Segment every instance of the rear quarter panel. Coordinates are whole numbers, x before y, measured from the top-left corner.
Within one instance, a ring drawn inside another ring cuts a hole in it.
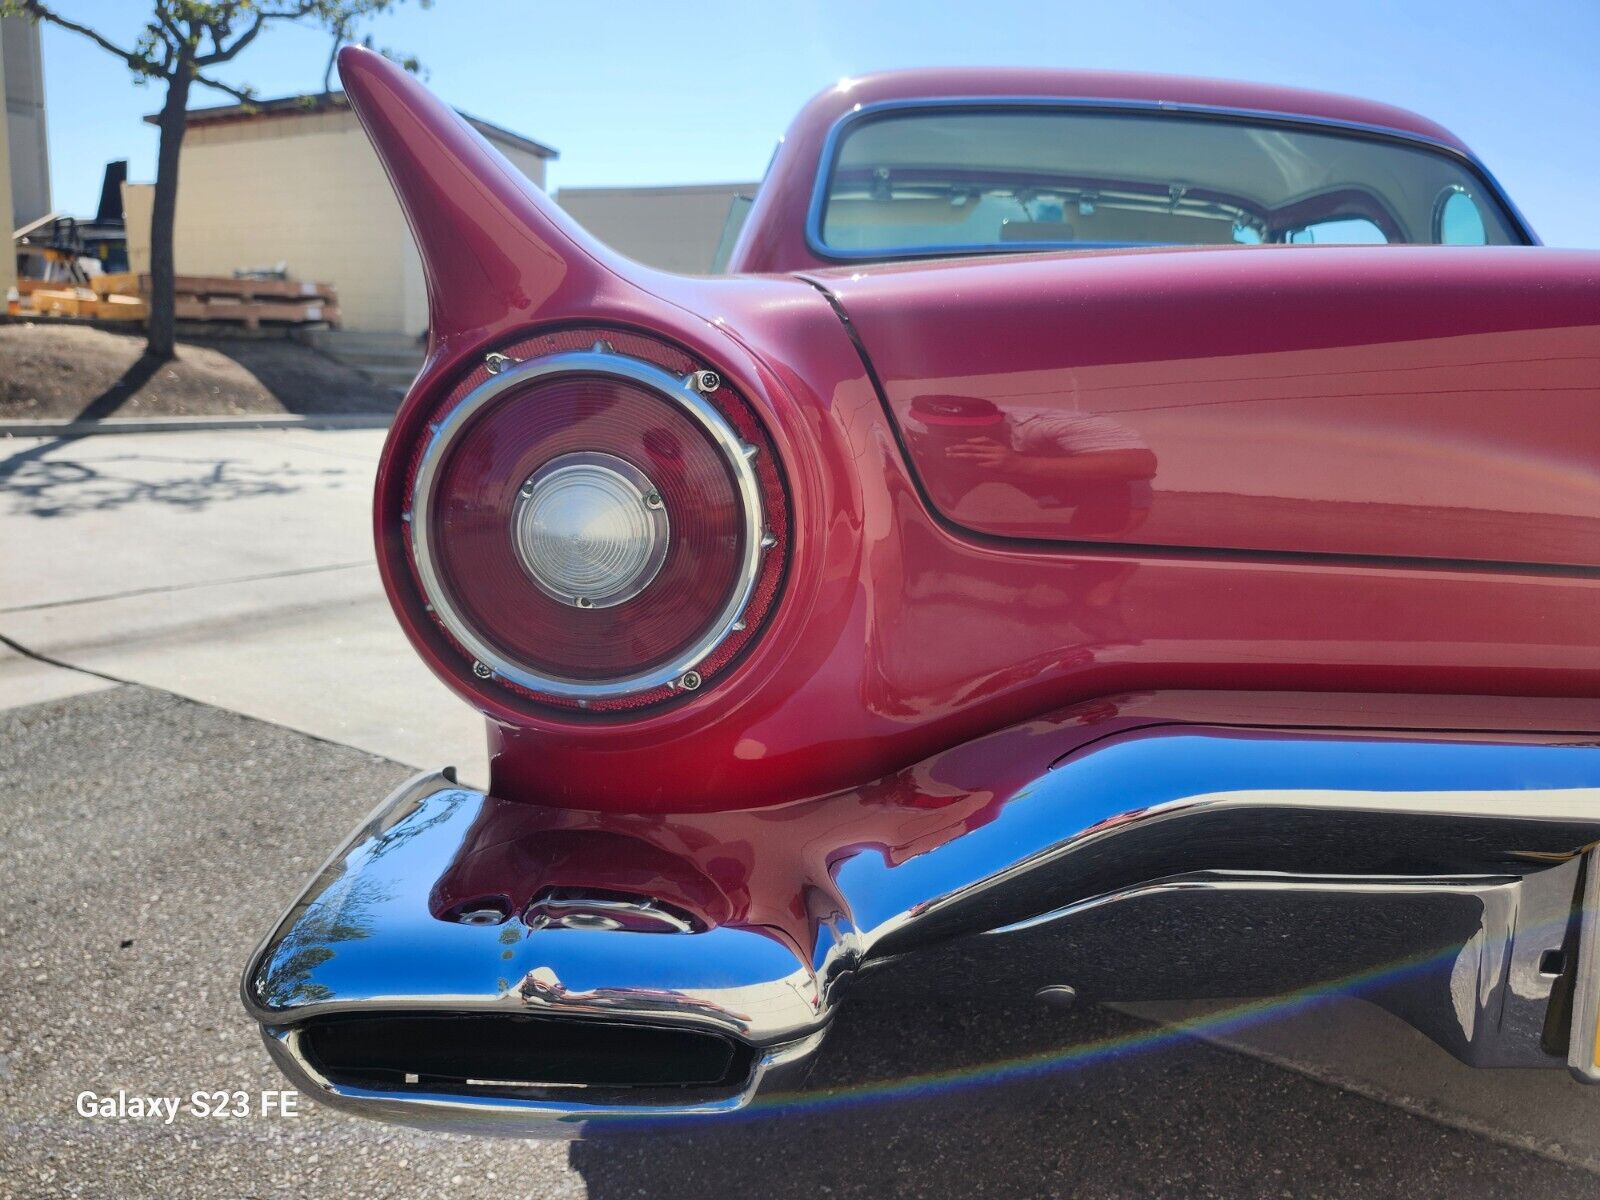
[[[920,485],[934,508],[953,525],[977,534],[1041,541],[1387,559],[1595,566],[1600,563],[1600,255],[1527,248],[1287,247],[1034,256],[818,276],[846,313],[874,367]],[[1141,452],[1120,472],[1083,473],[1107,447]],[[1004,460],[977,466],[961,447],[987,443],[1004,446]],[[940,417],[940,411],[988,413],[991,419]]]

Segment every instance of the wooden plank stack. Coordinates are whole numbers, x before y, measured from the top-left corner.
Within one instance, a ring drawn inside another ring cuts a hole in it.
[[[143,321],[148,315],[148,304],[146,296],[141,293],[139,277],[131,273],[117,273],[92,277],[90,287],[96,294],[98,301],[95,315],[102,319]]]
[[[288,279],[239,279],[228,277],[181,275],[175,279],[176,316],[179,320],[238,325],[255,331],[264,323],[297,324],[323,322],[338,326],[337,296],[331,285]],[[147,319],[152,277],[146,274],[118,273],[92,277],[87,287],[19,280],[20,298],[11,310],[17,315],[140,321]]]
[[[57,284],[53,287],[33,289],[29,294],[33,310],[40,315],[55,317],[97,317],[98,299],[95,292],[90,289]]]
[[[105,293],[59,281],[46,281],[26,278],[16,281],[17,297],[9,301],[7,310],[11,315],[77,318],[99,318],[102,302],[108,297]],[[140,306],[137,313],[131,313],[124,302],[112,306],[107,319],[143,318],[145,310]],[[134,300],[137,308],[137,297],[115,297],[119,301]]]
[[[248,329],[257,329],[263,321],[293,324],[323,322],[336,326],[339,322],[336,291],[329,284],[287,279],[244,279],[179,275],[175,282],[177,317],[181,320],[236,322]],[[141,294],[148,296],[149,276],[140,276]]]

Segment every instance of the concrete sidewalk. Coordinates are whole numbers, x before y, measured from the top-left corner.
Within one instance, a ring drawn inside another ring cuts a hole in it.
[[[399,633],[372,566],[369,506],[372,477],[383,434],[377,431],[271,430],[0,442],[0,541],[7,566],[0,574],[0,635],[36,654],[120,680],[143,684],[420,768],[456,764],[470,783],[487,778],[482,720],[429,673]],[[1600,1090],[1576,1086],[1561,1072],[1473,1072],[1395,1023],[1350,1001],[1284,1017],[1230,1038],[1230,1046],[1367,1096],[1588,1169],[1600,1170]],[[0,644],[0,709],[110,687],[108,679],[53,667]],[[1200,1009],[1138,1009],[1150,1017],[1183,1017]],[[375,796],[363,796],[351,811],[365,811]]]
[[[0,536],[8,567],[0,576],[0,635],[37,654],[114,677],[153,686],[420,767],[456,764],[469,781],[487,779],[482,719],[438,682],[406,644],[381,592],[371,549],[370,494],[383,432],[296,429],[49,439],[9,439],[0,443]],[[58,672],[11,650],[0,650],[0,704],[16,704],[102,685],[102,681]]]

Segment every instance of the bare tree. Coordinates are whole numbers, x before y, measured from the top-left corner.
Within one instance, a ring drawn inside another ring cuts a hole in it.
[[[338,52],[344,45],[354,41],[354,30],[359,14],[353,12],[332,20],[328,27],[332,36],[329,56],[326,62],[322,85],[322,94],[327,95],[331,93]],[[374,50],[399,65],[409,72],[428,79],[428,74],[416,57],[398,52],[386,47],[376,47],[370,34],[361,39],[359,44],[368,49]],[[419,7],[430,8],[432,0],[419,0]]]
[[[55,25],[87,38],[123,62],[140,81],[164,82],[166,93],[156,121],[160,135],[150,237],[152,285],[146,355],[159,362],[172,358],[175,351],[174,224],[179,173],[179,153],[186,130],[190,91],[197,84],[218,90],[248,105],[254,93],[247,85],[236,86],[216,78],[214,69],[235,59],[270,23],[312,21],[346,38],[361,19],[389,10],[405,0],[153,0],[152,16],[131,47],[120,46],[92,26],[62,15],[41,0],[0,0],[0,15],[19,15]],[[431,0],[418,0],[426,8]]]

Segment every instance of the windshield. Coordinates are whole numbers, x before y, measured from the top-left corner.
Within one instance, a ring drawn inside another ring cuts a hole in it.
[[[830,168],[819,221],[822,249],[856,257],[1068,247],[1290,243],[1404,243],[1521,244],[1524,240],[1483,179],[1464,162],[1447,153],[1387,138],[1219,116],[1014,106],[905,109],[860,119],[846,130]]]

